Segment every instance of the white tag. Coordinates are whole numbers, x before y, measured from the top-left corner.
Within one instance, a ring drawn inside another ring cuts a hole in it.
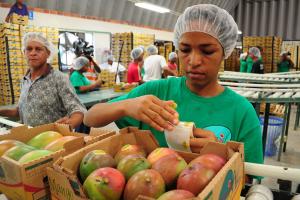
[[[169,148],[180,151],[191,152],[190,145],[190,138],[193,138],[193,133],[194,123],[192,122],[181,122],[176,126],[175,126],[173,131],[169,131],[165,130],[165,137]]]

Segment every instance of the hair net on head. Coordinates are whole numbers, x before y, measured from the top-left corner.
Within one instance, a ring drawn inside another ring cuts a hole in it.
[[[247,52],[243,52],[245,53],[240,54],[240,58],[241,60],[245,60],[247,57],[248,53]]]
[[[280,56],[283,56],[288,54],[288,52],[286,51],[282,51],[280,54]]]
[[[147,47],[147,53],[150,55],[154,55],[158,54],[158,50],[156,46],[155,45],[151,45]]]
[[[22,41],[22,49],[23,53],[25,51],[28,44],[31,41],[39,42],[41,44],[47,49],[49,50],[50,54],[49,58],[47,59],[47,63],[51,63],[54,55],[58,52],[57,51],[53,44],[46,39],[47,38],[43,36],[42,33],[33,32],[29,32],[24,35]]]
[[[131,52],[131,58],[134,59],[138,59],[143,53],[143,49],[139,47],[134,48]]]
[[[84,66],[89,65],[89,60],[85,57],[81,56],[77,58],[76,58],[73,65],[73,69],[75,70],[79,70],[83,68]]]
[[[114,56],[112,55],[108,55],[107,57],[107,61],[114,61]]]
[[[143,50],[143,53],[145,53],[145,47],[142,45],[137,46]]]
[[[217,39],[220,43],[223,48],[225,59],[229,57],[235,47],[238,34],[238,29],[237,25],[231,15],[227,11],[216,6],[211,4],[199,4],[186,8],[183,14],[179,16],[174,29],[174,44],[177,49],[179,48],[179,41],[182,35],[187,32],[202,32],[207,34]]]
[[[177,58],[177,54],[175,52],[171,52],[169,55],[169,60],[171,60],[175,58]]]
[[[249,54],[255,55],[253,56],[260,58],[258,57],[262,57],[261,56],[260,50],[256,47],[251,47],[249,50]]]

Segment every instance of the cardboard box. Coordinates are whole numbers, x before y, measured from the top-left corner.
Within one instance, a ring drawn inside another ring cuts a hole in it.
[[[82,184],[77,176],[78,169],[81,161],[85,154],[93,150],[101,149],[114,156],[121,147],[126,144],[137,144],[142,146],[148,154],[149,153],[159,146],[157,142],[149,131],[141,131],[135,128],[129,127],[124,129],[120,130],[121,134],[115,135],[92,144],[58,160],[53,165],[53,167],[48,167],[47,172],[49,179],[50,188],[52,199],[59,200],[82,200],[87,198],[83,190]],[[228,162],[226,164],[207,186],[199,195],[196,199],[220,199],[221,194],[228,197],[223,199],[235,199],[235,197],[240,198],[240,194],[242,187],[244,184],[244,170],[243,157],[244,153],[243,144],[234,142],[228,142],[227,144],[213,143],[208,143],[199,154],[211,153],[215,153],[223,157],[228,158]],[[177,152],[188,162],[189,162],[200,155],[198,154],[182,152]],[[145,199],[152,200],[150,197],[140,196],[136,199]]]
[[[34,161],[22,164],[5,156],[0,157],[0,190],[9,198],[15,200],[28,200],[47,199],[50,195],[47,175],[46,172],[46,167],[51,166],[55,160],[57,160],[60,156],[64,156],[73,152],[85,146],[114,134],[114,132],[103,131],[103,134],[99,133],[99,130],[95,130],[92,134],[96,137],[89,137],[85,140],[85,134],[71,132],[67,125],[57,124],[49,124],[40,126],[32,128],[25,126],[18,127],[11,129],[10,133],[5,135],[0,135],[0,140],[13,139],[21,141],[25,143],[38,134],[45,131],[56,131],[65,136],[70,135],[77,136],[79,137],[66,143],[63,150],[58,151]]]

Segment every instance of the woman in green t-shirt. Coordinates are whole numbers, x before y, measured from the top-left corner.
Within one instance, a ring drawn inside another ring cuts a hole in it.
[[[71,83],[75,89],[77,94],[87,92],[95,89],[100,87],[102,83],[102,80],[99,80],[99,79],[94,83],[93,84],[82,74],[88,70],[90,63],[88,58],[82,56],[77,58],[76,59],[73,66],[73,70],[71,71],[70,78]]]
[[[129,93],[114,100],[108,103],[101,103],[94,106],[85,114],[84,122],[89,126],[103,126],[114,121],[120,129],[127,126],[135,126],[145,130],[151,130],[161,146],[168,146],[163,131],[166,130],[171,130],[181,121],[194,122],[197,128],[195,128],[193,134],[195,138],[190,140],[190,146],[193,152],[197,152],[209,141],[217,141],[225,143],[231,140],[244,143],[245,153],[245,160],[248,162],[263,163],[262,138],[259,120],[253,107],[247,100],[230,89],[219,84],[218,79],[218,74],[222,61],[230,56],[236,44],[238,28],[232,16],[226,11],[214,5],[206,4],[200,4],[187,8],[184,12],[178,19],[174,29],[175,34],[174,41],[175,46],[178,50],[178,56],[184,68],[186,75],[185,77],[164,79],[155,81],[150,81],[136,88]],[[173,109],[174,101],[177,105],[177,109]]]
[[[277,65],[277,68],[278,72],[287,72],[292,68],[294,67],[294,63],[291,60],[288,54],[288,52],[282,52],[280,56],[280,61]]]

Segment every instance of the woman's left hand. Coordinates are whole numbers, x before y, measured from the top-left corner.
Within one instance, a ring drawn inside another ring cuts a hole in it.
[[[202,148],[209,142],[216,142],[217,140],[217,139],[213,132],[207,130],[196,128],[193,130],[193,134],[195,138],[192,138],[190,141],[190,145],[192,152],[197,153],[199,153]]]

